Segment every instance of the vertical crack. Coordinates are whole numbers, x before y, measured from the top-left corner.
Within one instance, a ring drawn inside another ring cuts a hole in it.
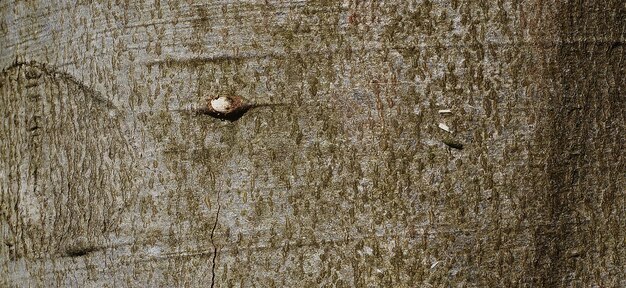
[[[217,202],[218,207],[217,211],[214,224],[212,229],[210,238],[212,246],[213,246],[213,252],[214,252],[212,260],[212,271],[211,286],[209,287],[213,288],[215,283],[215,270],[217,251],[218,249],[214,241],[214,235],[217,225],[219,218],[219,214],[221,209],[220,198],[220,194],[218,191]]]

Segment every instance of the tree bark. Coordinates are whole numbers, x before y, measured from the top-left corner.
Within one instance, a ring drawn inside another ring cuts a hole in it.
[[[433,1],[264,1],[196,3],[189,1],[77,1],[9,1],[0,2],[0,209],[0,286],[230,286],[515,287],[625,287],[626,255],[625,67],[626,7],[622,1]],[[232,123],[191,112],[219,95],[239,95],[256,104],[286,104],[254,108]]]

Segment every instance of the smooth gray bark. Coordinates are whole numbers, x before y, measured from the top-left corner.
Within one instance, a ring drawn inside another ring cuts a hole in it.
[[[58,1],[33,0],[0,2],[0,210],[0,286],[246,286],[529,287],[625,287],[626,255],[625,67],[626,7],[621,1],[415,1],[407,4],[402,1],[217,1],[208,4],[189,1]],[[205,104],[209,97],[231,93],[258,103],[284,103],[288,105],[254,109],[233,123],[182,111]],[[450,127],[451,133],[437,127],[441,122]],[[452,114],[439,114],[439,109],[450,109]]]

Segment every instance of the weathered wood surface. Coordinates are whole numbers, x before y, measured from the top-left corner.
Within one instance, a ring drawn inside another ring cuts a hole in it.
[[[626,287],[626,169],[624,136],[626,128],[625,66],[626,8],[622,1],[425,1],[401,4],[396,1],[212,1],[157,1],[60,1],[4,1],[0,3],[0,157],[0,286],[355,286],[434,287],[462,286],[497,287]],[[176,111],[203,104],[210,95],[233,93],[259,103],[286,103],[290,105],[255,109],[233,123]],[[439,123],[448,124],[452,134],[438,128]],[[451,115],[439,115],[438,109],[452,109]],[[445,145],[463,144],[462,151]]]

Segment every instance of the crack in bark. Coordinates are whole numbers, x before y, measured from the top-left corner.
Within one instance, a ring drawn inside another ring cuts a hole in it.
[[[217,251],[217,247],[215,244],[214,239],[214,235],[217,225],[219,218],[219,214],[221,209],[220,200],[220,195],[218,191],[217,200],[217,211],[214,224],[212,229],[210,238],[213,248],[212,269],[211,286],[209,287],[213,288],[215,283],[215,270]]]

